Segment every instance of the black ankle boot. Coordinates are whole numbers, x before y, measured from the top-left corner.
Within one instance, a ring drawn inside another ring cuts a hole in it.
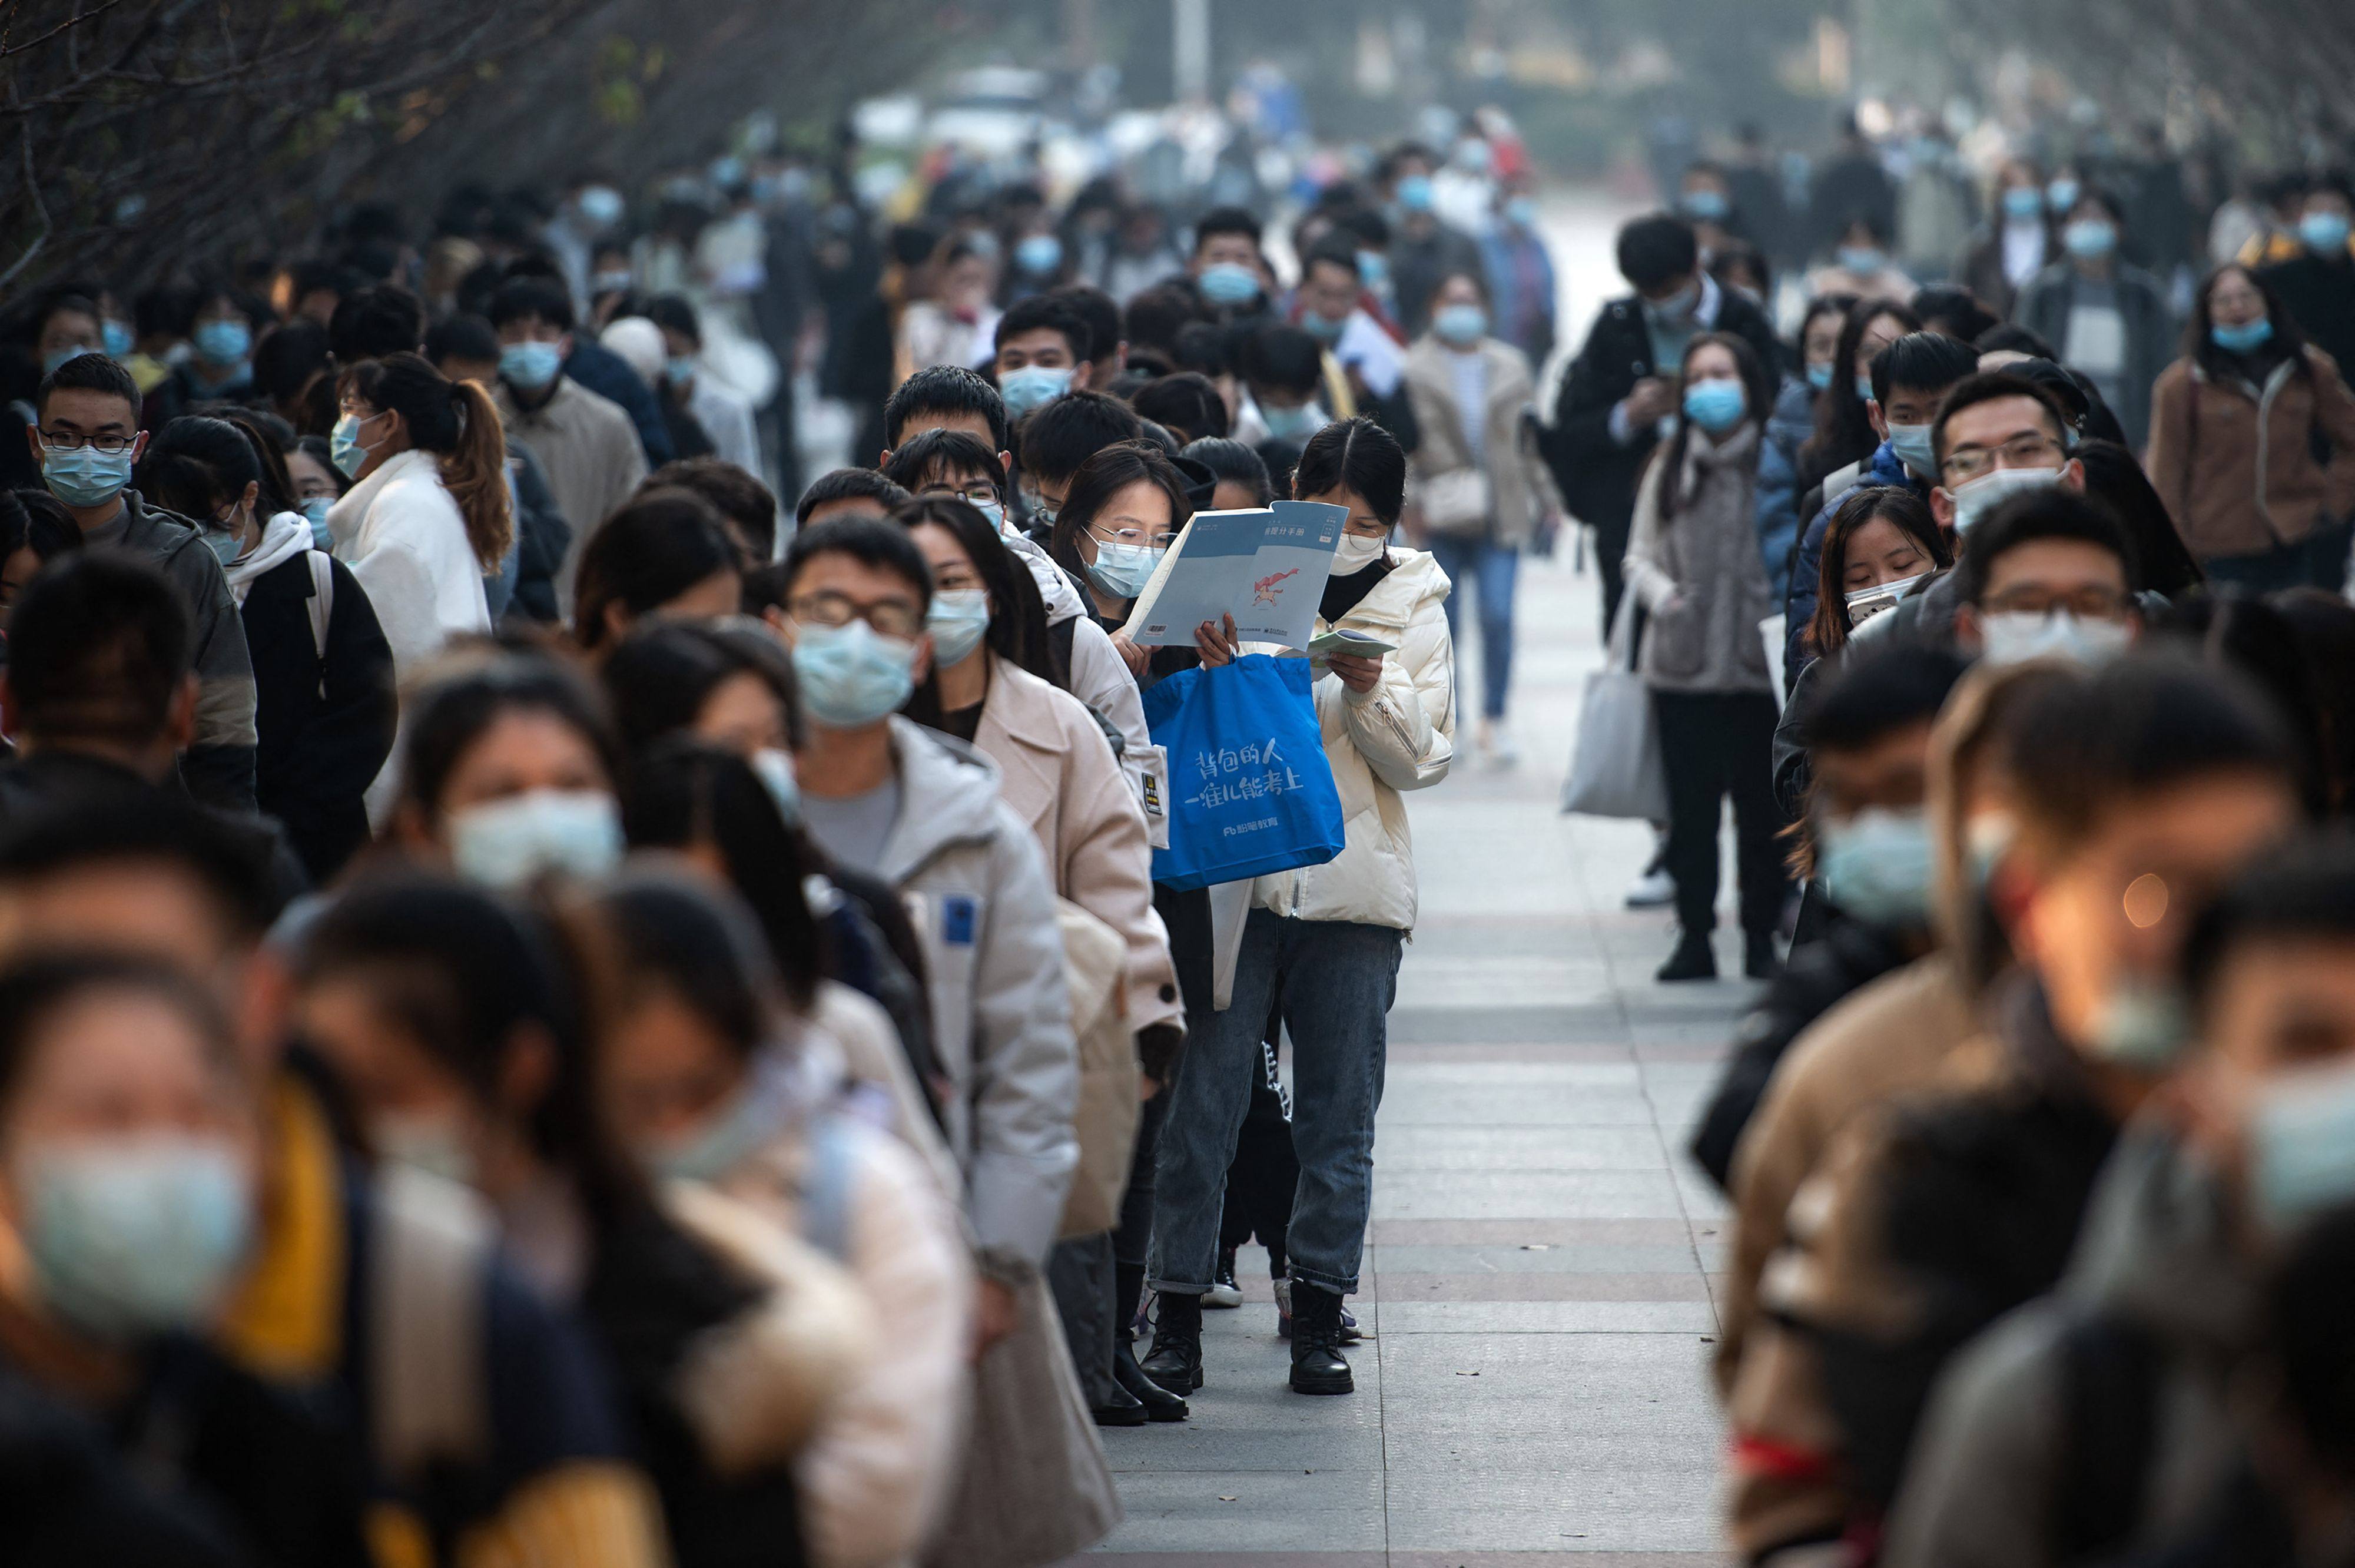
[[[1771,933],[1753,933],[1746,935],[1744,948],[1744,976],[1753,979],[1770,979],[1777,974],[1780,966],[1775,949],[1774,940]]]
[[[1143,1404],[1148,1419],[1158,1424],[1187,1421],[1190,1411],[1185,1399],[1155,1382],[1139,1368],[1132,1347],[1124,1340],[1114,1342],[1114,1373],[1121,1387]]]
[[[1656,978],[1660,984],[1716,978],[1717,968],[1709,932],[1686,930],[1680,933],[1677,947],[1664,965],[1657,971]]]
[[[1146,1377],[1169,1392],[1182,1396],[1203,1387],[1201,1344],[1201,1298],[1197,1296],[1184,1296],[1163,1292],[1157,1294],[1155,1334],[1149,1352],[1140,1365]]]
[[[1138,1398],[1124,1388],[1116,1385],[1112,1391],[1112,1400],[1107,1403],[1092,1407],[1092,1413],[1094,1424],[1103,1427],[1130,1427],[1145,1425],[1150,1417],[1148,1407]]]
[[[1292,1285],[1293,1307],[1292,1365],[1289,1383],[1294,1392],[1313,1394],[1341,1394],[1354,1392],[1350,1365],[1339,1353],[1342,1298],[1338,1294],[1296,1280]]]

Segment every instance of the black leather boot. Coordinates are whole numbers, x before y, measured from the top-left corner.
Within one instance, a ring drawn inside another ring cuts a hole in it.
[[[1145,1425],[1150,1418],[1150,1412],[1143,1401],[1122,1386],[1116,1386],[1112,1391],[1113,1397],[1109,1403],[1092,1407],[1092,1413],[1094,1424],[1104,1427],[1132,1427]]]
[[[1293,1284],[1293,1319],[1291,1387],[1294,1392],[1311,1394],[1343,1394],[1354,1392],[1351,1368],[1340,1353],[1342,1296],[1296,1279]]]
[[[1114,1356],[1114,1375],[1123,1389],[1143,1404],[1148,1420],[1157,1423],[1183,1422],[1190,1413],[1186,1399],[1166,1389],[1145,1374],[1138,1365],[1132,1347],[1124,1340],[1115,1342]]]
[[[1657,972],[1656,979],[1662,984],[1716,978],[1718,971],[1709,932],[1686,930],[1680,933],[1677,946],[1668,959]]]
[[[1203,1387],[1201,1340],[1201,1297],[1195,1296],[1182,1296],[1163,1292],[1157,1294],[1155,1332],[1150,1350],[1140,1365],[1146,1376],[1170,1392],[1183,1395]]]
[[[1770,932],[1750,933],[1745,936],[1744,954],[1744,973],[1746,977],[1753,979],[1771,979],[1779,972],[1780,966],[1776,953],[1774,934]]]

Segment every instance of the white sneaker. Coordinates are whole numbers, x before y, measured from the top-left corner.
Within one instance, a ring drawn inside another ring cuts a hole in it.
[[[1491,765],[1502,768],[1513,767],[1520,761],[1520,752],[1509,731],[1499,728],[1491,738],[1487,747],[1487,759]]]
[[[1625,897],[1625,906],[1630,909],[1646,909],[1665,907],[1674,902],[1676,891],[1674,880],[1664,867],[1656,866],[1643,872],[1630,886]]]

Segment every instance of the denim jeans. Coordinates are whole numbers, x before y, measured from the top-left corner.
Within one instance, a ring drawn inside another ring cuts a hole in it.
[[[1384,1080],[1387,1014],[1393,1000],[1404,933],[1369,924],[1284,919],[1257,908],[1248,914],[1229,1009],[1188,1005],[1189,1038],[1179,1064],[1158,1152],[1150,1281],[1154,1288],[1181,1295],[1206,1293],[1211,1284],[1220,1236],[1224,1183],[1261,1063],[1260,1048],[1272,1005],[1279,1008],[1295,1047],[1293,1143],[1301,1167],[1286,1242],[1292,1278],[1344,1295],[1356,1290],[1370,1199],[1374,1118]]]
[[[1492,721],[1504,718],[1514,644],[1514,600],[1520,551],[1487,538],[1454,538],[1434,534],[1429,539],[1431,551],[1451,581],[1453,590],[1444,604],[1452,639],[1461,645],[1457,609],[1468,584],[1476,589],[1480,635],[1483,716]]]

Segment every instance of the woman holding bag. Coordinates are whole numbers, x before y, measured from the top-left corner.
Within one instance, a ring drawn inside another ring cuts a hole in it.
[[[1771,790],[1771,749],[1778,712],[1759,624],[1774,608],[1753,528],[1762,413],[1769,407],[1771,383],[1747,344],[1728,334],[1699,335],[1688,347],[1679,370],[1684,400],[1673,436],[1655,455],[1640,485],[1625,563],[1625,581],[1646,616],[1638,667],[1654,696],[1670,812],[1667,862],[1675,885],[1680,940],[1657,977],[1663,982],[1711,978],[1718,973],[1710,942],[1718,883],[1721,802],[1730,794],[1736,815],[1745,975],[1763,978],[1775,968],[1774,934],[1788,884],[1774,838],[1785,824]]]
[[[1486,284],[1474,273],[1455,271],[1444,278],[1431,301],[1431,329],[1409,350],[1404,382],[1423,439],[1412,456],[1411,493],[1432,554],[1454,583],[1475,588],[1479,619],[1483,709],[1475,744],[1483,761],[1501,764],[1518,760],[1516,751],[1503,729],[1515,635],[1514,599],[1520,552],[1529,545],[1550,479],[1523,432],[1534,389],[1529,366],[1518,350],[1490,335]],[[1444,602],[1452,636],[1459,630],[1456,599]]]
[[[1355,1291],[1369,1205],[1373,1125],[1386,1056],[1386,1021],[1404,937],[1415,921],[1416,886],[1403,793],[1439,783],[1454,757],[1453,645],[1443,608],[1449,581],[1430,554],[1385,547],[1402,507],[1407,460],[1393,436],[1362,417],[1328,424],[1308,441],[1293,479],[1296,497],[1342,506],[1348,514],[1316,628],[1353,631],[1394,651],[1363,657],[1337,655],[1313,686],[1314,709],[1345,819],[1345,848],[1326,864],[1260,877],[1253,884],[1229,1008],[1214,1011],[1206,997],[1188,996],[1188,1043],[1172,1086],[1157,1164],[1151,1273],[1159,1315],[1146,1374],[1178,1393],[1201,1386],[1200,1299],[1213,1283],[1221,1220],[1220,1196],[1271,1009],[1278,1008],[1295,1047],[1294,1139],[1302,1168],[1287,1239],[1294,1323],[1290,1387],[1306,1394],[1351,1392],[1351,1371],[1339,1352],[1343,1296]],[[1196,640],[1210,679],[1239,653],[1231,636],[1204,632]]]

